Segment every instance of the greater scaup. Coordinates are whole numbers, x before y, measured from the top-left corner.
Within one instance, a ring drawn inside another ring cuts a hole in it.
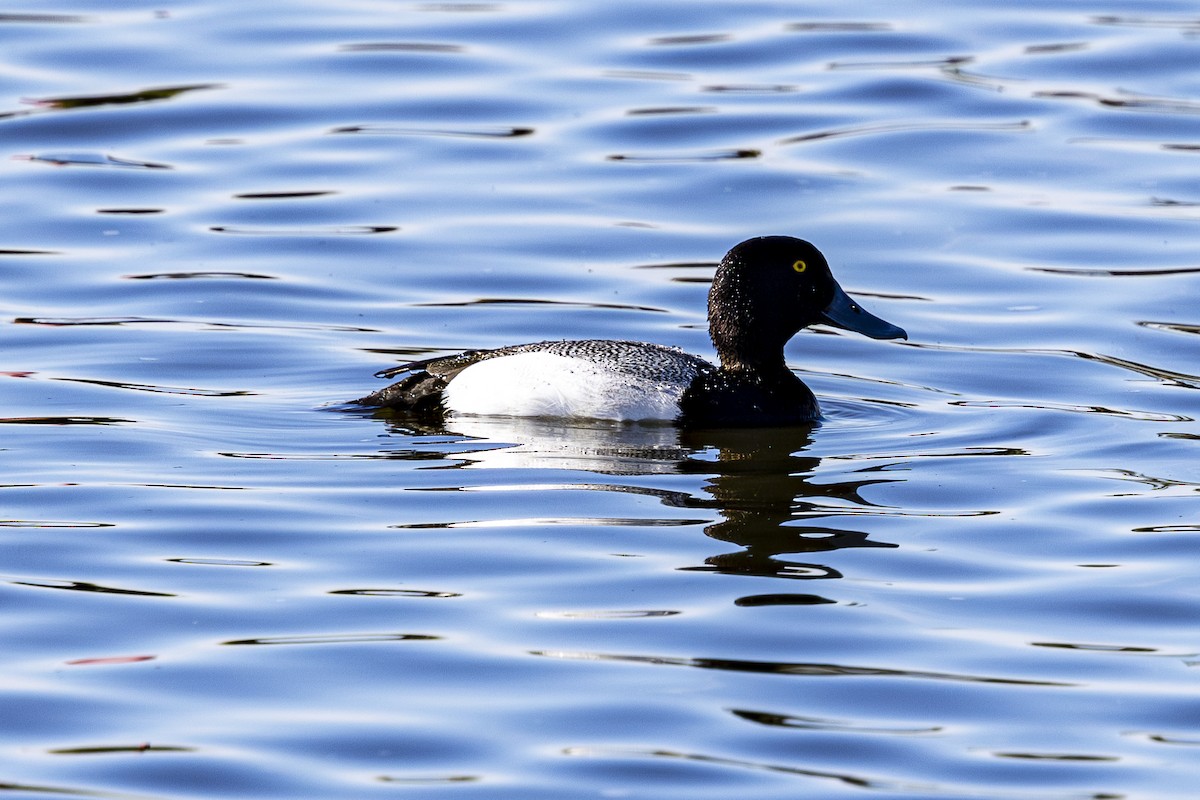
[[[741,427],[803,424],[819,419],[819,407],[811,390],[785,365],[784,346],[795,333],[814,323],[826,323],[878,339],[907,338],[904,330],[867,312],[844,292],[832,275],[825,257],[811,243],[785,235],[749,239],[732,248],[719,263],[708,297],[709,334],[721,362],[719,367],[681,350],[652,343],[611,340],[551,341],[480,350],[409,363],[377,373],[378,377],[404,376],[398,381],[353,403],[414,413],[594,418],[612,420],[664,420],[688,427]]]

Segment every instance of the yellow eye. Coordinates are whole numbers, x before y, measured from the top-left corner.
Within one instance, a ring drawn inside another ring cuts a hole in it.
[[[796,273],[803,273],[807,268],[807,263],[803,260],[797,260],[793,263],[792,268]]]

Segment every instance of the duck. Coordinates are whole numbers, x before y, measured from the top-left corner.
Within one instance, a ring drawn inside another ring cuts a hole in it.
[[[741,242],[728,251],[718,264],[708,296],[709,335],[719,363],[714,363],[674,347],[645,342],[603,339],[543,341],[460,353],[406,363],[375,374],[398,381],[350,403],[358,406],[412,415],[537,417],[640,422],[662,421],[686,428],[776,427],[809,424],[820,420],[820,407],[814,393],[787,366],[783,348],[794,335],[812,324],[826,324],[882,340],[908,338],[905,330],[866,311],[839,286],[822,251],[808,241],[790,236],[760,236]]]

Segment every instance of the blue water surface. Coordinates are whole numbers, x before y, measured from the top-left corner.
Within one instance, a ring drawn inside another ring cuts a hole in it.
[[[1153,0],[883,3],[293,0],[271,3],[32,2],[0,12],[0,797],[9,798],[730,798],[980,798],[984,800],[1163,800],[1194,797],[1200,782],[1198,404],[1200,384],[1200,18],[1194,4]],[[796,336],[788,362],[820,397],[826,419],[813,429],[683,432],[672,426],[475,418],[431,429],[343,405],[381,386],[371,373],[412,358],[542,339],[608,337],[658,341],[709,357],[704,298],[717,259],[736,242],[761,233],[805,236],[823,249],[845,288],[910,336],[886,343],[823,327]]]

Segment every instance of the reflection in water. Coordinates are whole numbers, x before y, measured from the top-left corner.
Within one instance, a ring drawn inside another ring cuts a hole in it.
[[[239,193],[232,195],[236,199],[267,200],[299,199],[324,196],[338,194],[338,192],[329,190],[300,190],[296,191],[257,192],[243,193]]]
[[[704,529],[711,538],[738,546],[737,550],[708,557],[704,566],[683,568],[728,574],[808,579],[840,578],[842,573],[828,566],[779,558],[785,554],[825,552],[856,547],[894,547],[898,545],[870,540],[868,532],[810,522],[828,517],[831,498],[838,509],[873,507],[860,495],[863,487],[890,481],[875,470],[869,478],[812,482],[821,460],[807,453],[811,443],[811,428],[685,431],[669,426],[513,418],[459,418],[440,428],[414,426],[408,419],[394,417],[389,420],[395,434],[417,438],[412,447],[395,452],[402,458],[452,458],[459,467],[506,469],[568,469],[615,476],[682,474],[705,476],[704,496],[663,488],[591,482],[555,483],[556,488],[656,495],[665,506],[715,510],[721,517]],[[746,605],[806,605],[832,602],[817,595],[785,593],[742,598]],[[458,434],[490,442],[492,446],[463,453],[460,441],[446,442],[446,434]],[[614,524],[612,518],[596,521],[572,517],[562,522]],[[435,455],[419,445],[420,439],[432,436]],[[502,521],[470,523],[475,525],[506,524]]]
[[[1200,388],[1200,375],[1170,370],[1162,367],[1104,354],[1067,349],[990,347],[946,345],[923,343],[909,343],[905,346],[924,350],[939,351],[953,351],[982,354],[1016,354],[1026,356],[1063,356],[1096,362],[1152,378],[1164,386],[1192,389]],[[1142,412],[1123,410],[1120,415],[1135,415]],[[1149,328],[1154,323],[1142,322],[1136,323]],[[1114,409],[1104,408],[1107,413],[1118,413]],[[1088,410],[1086,407],[1072,410]]]
[[[1190,422],[1190,418],[1182,415],[1133,410],[1127,410],[1095,405],[1084,405],[1060,403],[1046,401],[1028,402],[988,399],[986,400],[974,400],[952,401],[947,405],[960,407],[997,408],[1024,408],[1042,410],[1056,410],[1077,413],[1100,414],[1156,422]],[[1009,448],[1006,454],[1017,455],[1022,453],[1012,452],[1013,448]]]
[[[212,320],[196,320],[149,317],[17,317],[12,320],[12,324],[21,324],[54,327],[93,326],[119,326],[151,324],[156,325],[195,326],[217,329],[266,329],[289,330],[338,330],[350,332],[370,332],[370,329],[340,326],[325,326],[305,324],[283,324],[279,325],[261,322],[232,322]]]
[[[883,32],[896,30],[892,23],[882,22],[838,21],[836,22],[809,22],[789,23],[785,29],[793,31],[822,33],[829,32],[839,33],[856,32]]]
[[[148,162],[98,153],[57,153],[53,154],[39,154],[14,157],[18,160],[47,163],[56,166],[88,166],[111,167],[141,169],[172,169],[171,165],[160,163]]]
[[[346,225],[305,228],[259,228],[232,226],[211,226],[207,229],[213,232],[239,235],[270,236],[349,236],[391,233],[399,230],[399,226],[383,225]]]
[[[7,23],[20,23],[24,24],[41,23],[53,24],[70,23],[81,23],[88,19],[80,15],[33,13],[0,13],[0,24]]]
[[[461,597],[462,593],[445,591],[406,589],[347,589],[345,590],[333,590],[328,593],[332,595],[346,595],[388,597],[425,598],[440,598],[438,599]]]
[[[1063,99],[1079,99],[1093,101],[1102,106],[1166,113],[1186,114],[1200,112],[1200,104],[1181,98],[1165,98],[1128,94],[1124,96],[1103,95],[1087,91],[1064,90],[1045,90],[1033,92],[1033,97]]]
[[[15,585],[105,594],[129,595],[145,597],[175,597],[177,594],[100,585],[86,581],[56,580],[52,579],[36,580],[14,580],[10,582]]]
[[[201,566],[259,567],[274,566],[272,562],[241,559],[203,558],[191,558],[182,557],[178,558],[168,558],[164,560],[170,563],[174,563]]]
[[[904,735],[937,733],[943,730],[943,726],[911,727],[891,727],[869,726],[853,721],[786,715],[769,712],[734,708],[729,711],[739,718],[767,726],[809,730],[838,731],[879,734],[895,734]]]
[[[678,473],[678,463],[691,453],[679,440],[679,431],[668,425],[633,425],[617,423],[555,419],[487,417],[465,417],[448,422],[419,420],[408,416],[389,416],[391,412],[383,411],[376,414],[388,419],[392,431],[409,439],[406,443],[413,451],[437,450],[441,454],[461,460],[461,466],[492,468],[579,470],[607,475],[645,475]],[[473,440],[471,452],[462,454],[463,440]],[[600,486],[608,491],[621,491],[627,487]],[[422,447],[423,439],[431,439],[432,447]]]
[[[620,153],[606,156],[611,161],[651,162],[658,163],[685,162],[703,162],[759,158],[762,154],[762,150],[746,148],[698,152],[683,152],[663,154],[624,154]]]
[[[199,279],[239,279],[262,280],[275,280],[277,276],[245,272],[206,270],[199,271],[160,272],[152,273],[123,275],[123,279],[136,280],[160,280],[165,279],[176,280]],[[118,213],[116,210],[102,210],[98,213]],[[131,209],[119,213],[135,213]]]
[[[1112,653],[1154,653],[1159,652],[1157,648],[1122,645],[1088,644],[1052,642],[1036,642],[1030,642],[1030,646]]]
[[[143,384],[95,379],[75,378],[58,378],[62,381],[100,386],[110,388],[167,394],[207,397],[239,397],[252,396],[254,392],[243,390],[226,390],[204,389],[192,387],[180,387]]]
[[[421,42],[368,42],[342,45],[339,49],[343,52],[385,52],[390,51],[424,53],[457,53],[464,52],[465,48],[456,44]]]
[[[182,94],[193,91],[222,88],[220,84],[208,83],[169,87],[155,88],[120,94],[54,97],[30,99],[25,102],[40,107],[58,109],[74,109],[110,105],[125,105],[170,99]]]
[[[507,127],[464,129],[407,128],[372,125],[355,125],[335,128],[329,133],[338,134],[360,134],[383,135],[417,136],[455,137],[490,139],[517,138],[532,135],[536,130],[528,127]]]
[[[385,632],[387,633],[337,634],[322,634],[264,637],[224,641],[223,645],[237,646],[246,645],[309,645],[332,644],[355,644],[406,641],[434,641],[443,638],[435,635]]]
[[[826,130],[789,137],[778,142],[784,145],[797,144],[834,138],[935,130],[976,130],[1026,132],[1031,130],[1031,125],[1027,120],[1012,122],[984,123],[893,123]]]
[[[429,785],[449,783],[469,783],[481,780],[481,776],[471,775],[458,775],[415,777],[398,777],[386,775],[380,776],[377,780],[383,783]]]
[[[1091,267],[1028,267],[1029,271],[1049,274],[1082,277],[1155,277],[1169,275],[1190,274],[1200,272],[1200,267],[1143,268],[1137,269],[1121,269],[1115,268],[1103,269]]]
[[[791,524],[799,515],[810,516],[824,506],[819,500],[833,497],[844,504],[860,508],[871,505],[858,494],[864,486],[887,482],[876,473],[870,479],[848,480],[817,484],[810,482],[821,460],[805,453],[811,442],[810,427],[687,432],[681,435],[697,452],[715,452],[716,462],[687,459],[680,468],[689,472],[712,472],[706,486],[724,519],[706,528],[708,536],[740,546],[742,550],[706,559],[711,568],[723,573],[798,578],[837,578],[842,574],[822,565],[796,563],[777,558],[780,554],[830,551],[853,547],[897,547],[893,544],[870,541],[866,532],[811,524],[799,525]]]
[[[542,299],[529,297],[505,298],[486,297],[465,301],[448,301],[421,303],[413,303],[411,307],[445,308],[496,305],[509,305],[556,306],[592,309],[631,311],[658,313],[669,313],[667,309],[647,306],[599,302],[580,302]],[[379,371],[376,375],[383,376],[397,375],[407,371],[407,364],[399,367]]]
[[[134,745],[121,745],[63,748],[51,749],[46,752],[52,755],[95,755],[154,752],[185,753],[195,752],[197,748],[181,746],[161,745],[153,745],[148,742]]]
[[[810,677],[904,678],[921,680],[1027,686],[1062,687],[1076,685],[1057,681],[1011,678],[992,675],[912,670],[818,662],[795,662],[716,658],[700,658],[562,651],[531,651],[532,655],[558,659],[620,662],[682,667],[731,672]]]
[[[1188,334],[1200,334],[1200,325],[1175,322],[1136,321],[1137,325],[1143,327],[1157,330],[1170,331]]]
[[[104,528],[115,527],[115,523],[102,522],[70,521],[38,519],[0,519],[0,528]],[[6,483],[0,485],[7,489],[19,486],[31,486],[35,484],[22,484]]]
[[[752,607],[798,605],[818,605],[835,603],[836,601],[813,594],[787,593],[773,593],[771,594],[752,595],[739,598],[735,601],[735,605],[741,607]]]
[[[1007,752],[996,751],[991,754],[999,758],[1006,758],[1032,760],[1114,762],[1121,760],[1116,757],[1112,756],[1081,754],[1059,753],[1041,753]]]
[[[36,425],[53,425],[57,426],[74,425],[114,425],[134,422],[132,420],[113,417],[69,416],[42,416],[40,417],[22,417],[0,418],[0,424]]]
[[[655,107],[630,109],[625,112],[626,116],[652,116],[682,114],[708,114],[717,113],[717,108],[708,106],[665,106],[663,107]]]
[[[772,763],[728,758],[699,753],[683,752],[664,749],[648,750],[596,747],[571,747],[564,750],[564,755],[576,757],[633,759],[638,758],[677,760],[700,763],[713,767],[743,769],[825,779],[859,788],[891,790],[910,790],[917,789],[937,791],[936,787],[928,786],[919,787],[877,780],[848,773],[812,769]]]

